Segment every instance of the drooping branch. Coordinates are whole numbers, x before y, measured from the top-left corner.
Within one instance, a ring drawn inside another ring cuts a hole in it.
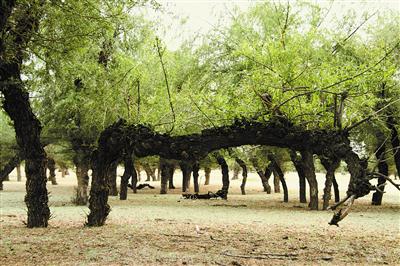
[[[171,110],[173,117],[172,126],[169,132],[172,132],[174,128],[176,119],[176,117],[174,109],[172,102],[170,89],[169,85],[168,78],[163,59],[163,51],[161,51],[161,46],[160,41],[157,37],[156,39],[156,43],[157,51],[159,57],[163,72],[166,86],[168,97],[169,102]]]

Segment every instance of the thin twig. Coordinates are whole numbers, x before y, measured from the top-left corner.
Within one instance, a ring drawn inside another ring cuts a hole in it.
[[[171,110],[173,117],[172,127],[168,133],[171,133],[173,130],[175,125],[176,117],[174,110],[173,104],[172,103],[171,96],[168,79],[165,67],[163,60],[160,44],[160,41],[157,37],[156,40],[156,45],[158,54],[162,68],[165,80],[168,96],[168,98]]]
[[[297,254],[282,254],[264,253],[258,254],[252,253],[251,255],[243,254],[231,254],[226,251],[219,254],[230,257],[242,258],[255,259],[277,259],[284,260],[288,258],[293,259],[291,260],[296,260],[297,258],[296,259]]]
[[[400,190],[400,184],[396,184],[392,179],[387,176],[380,173],[375,172],[375,173],[372,174],[375,175],[376,175],[383,178],[388,181],[399,190]]]
[[[373,117],[378,114],[385,109],[397,102],[400,101],[400,99],[398,99],[394,101],[389,103],[369,116],[344,129],[345,132],[348,132],[358,126],[368,121]]]

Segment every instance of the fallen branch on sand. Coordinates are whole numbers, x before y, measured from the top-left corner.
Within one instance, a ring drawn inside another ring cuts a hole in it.
[[[227,252],[229,251],[225,251],[220,254],[222,255],[232,257],[240,258],[255,259],[279,259],[283,260],[287,259],[296,260],[298,255],[299,254],[293,254],[287,253],[283,254],[269,253],[260,253],[240,254],[232,254]]]

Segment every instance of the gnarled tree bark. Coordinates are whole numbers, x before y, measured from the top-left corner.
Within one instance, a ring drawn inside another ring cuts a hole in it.
[[[229,177],[229,171],[228,166],[225,160],[222,156],[217,156],[217,163],[220,165],[222,174],[222,181],[223,187],[222,185],[221,191],[222,191],[224,196],[221,198],[226,199],[228,199],[227,198],[229,187],[230,182]]]
[[[383,177],[389,175],[389,169],[388,165],[386,161],[386,139],[382,132],[377,132],[376,136],[377,140],[377,148],[375,152],[375,155],[378,162],[378,169],[379,173],[383,176],[378,176],[378,188],[379,186],[381,191],[377,191],[373,193],[372,198],[372,205],[381,205],[383,196],[384,186],[380,186],[386,183],[386,179]]]
[[[239,158],[235,158],[235,160],[242,169],[242,180],[241,187],[240,185],[242,195],[246,195],[245,188],[247,180],[248,170],[247,172],[247,167],[244,161]]]
[[[192,171],[193,175],[194,191],[195,193],[199,193],[199,174],[200,166],[198,162],[196,162],[193,164]]]
[[[251,162],[254,168],[259,176],[260,177],[264,192],[268,192],[266,193],[269,194],[271,193],[271,188],[268,182],[269,178],[272,173],[272,170],[267,178],[267,175],[266,177],[267,171],[266,169],[266,173],[265,175],[263,171],[259,166],[257,161],[254,157],[253,159],[252,157]]]
[[[122,176],[121,175],[120,188],[120,200],[125,200],[127,199],[127,195],[129,180],[132,176],[133,179],[136,174],[137,176],[133,161],[131,152],[127,152],[124,156],[124,172]],[[136,193],[136,183],[134,187],[132,185],[133,193]]]
[[[56,171],[56,164],[53,158],[48,157],[47,160],[46,165],[49,170],[49,176],[48,180],[51,181],[52,185],[57,185],[56,176],[55,169]]]
[[[324,192],[323,199],[323,210],[326,210],[329,206],[329,202],[331,198],[331,188],[335,179],[335,172],[337,168],[338,168],[340,164],[340,160],[336,158],[332,158],[320,157],[321,164],[322,164],[326,171],[326,176]],[[335,192],[335,199],[337,198]]]
[[[50,211],[48,207],[48,195],[46,185],[47,178],[45,168],[46,154],[40,142],[41,124],[35,115],[32,111],[29,100],[29,93],[25,91],[23,82],[21,79],[21,69],[23,61],[25,58],[25,50],[34,33],[37,31],[42,13],[42,7],[45,1],[39,1],[31,4],[19,5],[17,12],[13,12],[16,1],[2,1],[0,7],[0,32],[2,37],[0,37],[0,90],[4,96],[3,101],[3,107],[13,122],[16,135],[17,144],[24,155],[25,162],[26,184],[26,192],[25,201],[28,211],[27,227],[47,227],[50,216]],[[9,18],[12,14],[16,15],[9,24]],[[9,47],[6,50],[6,40]]]
[[[269,161],[271,162],[274,176],[278,178],[278,179],[282,184],[283,189],[284,193],[284,202],[288,202],[288,190],[286,182],[284,176],[284,174],[274,155],[273,154],[269,154],[268,157]],[[279,182],[278,185],[279,187]]]
[[[318,185],[316,177],[313,156],[312,152],[308,150],[304,150],[300,152],[302,157],[301,161],[305,176],[309,184],[310,188],[310,201],[309,206],[311,210],[318,210],[318,204],[319,200],[318,195]]]

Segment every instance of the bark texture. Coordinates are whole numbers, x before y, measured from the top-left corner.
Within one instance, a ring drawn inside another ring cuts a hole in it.
[[[217,159],[217,163],[220,165],[222,174],[222,181],[223,185],[221,189],[221,190],[223,194],[222,198],[224,199],[228,199],[227,198],[229,187],[230,182],[229,177],[229,171],[228,166],[225,160],[222,156],[218,156]]]
[[[340,164],[340,160],[336,158],[332,158],[320,157],[321,164],[323,165],[326,171],[326,176],[324,192],[323,199],[323,210],[326,210],[329,206],[329,202],[331,198],[331,188],[335,179],[335,172],[337,168],[338,168]]]
[[[29,42],[38,29],[40,19],[42,15],[42,7],[45,1],[38,1],[29,5],[28,4],[15,6],[16,1],[1,1],[0,11],[0,90],[3,95],[3,107],[13,122],[16,135],[17,143],[25,159],[26,187],[26,191],[25,202],[27,206],[28,217],[26,222],[28,228],[37,227],[47,227],[50,216],[50,211],[48,207],[48,195],[46,185],[47,178],[45,169],[46,159],[46,154],[40,142],[41,124],[35,115],[32,111],[29,100],[29,93],[25,90],[23,82],[21,79],[21,67],[26,55],[25,52]],[[10,19],[11,14],[15,14],[11,21]]]
[[[57,185],[56,176],[56,165],[55,160],[49,157],[47,159],[47,168],[49,171],[49,176],[48,180],[52,182],[50,183],[53,185]]]
[[[268,192],[266,193],[269,194],[271,193],[271,188],[268,181],[269,179],[270,174],[271,176],[272,170],[268,177],[267,176],[267,170],[265,175],[263,171],[258,164],[257,160],[254,157],[253,159],[252,157],[251,162],[254,168],[259,176],[260,177],[264,192]]]
[[[301,150],[302,161],[302,165],[304,172],[306,178],[309,184],[310,188],[310,201],[309,206],[311,210],[318,210],[319,201],[318,194],[318,185],[315,172],[315,168],[314,164],[313,155],[309,150],[303,150],[302,152]]]
[[[246,185],[248,172],[247,167],[244,161],[239,158],[235,158],[235,160],[242,169],[242,180],[241,187],[240,185],[242,195],[246,195],[245,188]]]
[[[117,184],[117,169],[118,163],[115,163],[111,165],[110,166],[108,169],[108,174],[107,172],[108,177],[109,195],[112,196],[116,196],[118,195]],[[132,186],[135,187],[134,185],[132,182]]]
[[[198,162],[195,162],[193,165],[192,169],[193,177],[194,191],[195,193],[199,193],[199,174],[200,166]]]
[[[298,174],[299,178],[299,199],[300,203],[307,203],[306,192],[306,179],[304,170],[302,164],[301,160],[301,156],[298,156],[296,152],[296,151],[291,150],[290,153],[291,160]]]
[[[288,202],[288,190],[286,182],[284,176],[284,174],[281,167],[273,154],[269,154],[268,157],[269,160],[272,165],[272,166],[274,177],[277,177],[279,182],[281,182],[284,193],[284,202]],[[278,182],[278,186],[279,188],[279,184]]]
[[[124,155],[124,172],[121,178],[120,185],[120,200],[126,200],[127,198],[127,193],[128,189],[129,179],[135,175],[136,175],[136,172],[132,158],[132,155],[133,154],[129,153]],[[133,186],[132,185],[133,193],[136,193],[136,186],[137,185]]]
[[[388,165],[386,161],[386,139],[383,133],[379,131],[376,135],[377,141],[377,147],[375,153],[376,158],[378,162],[378,168],[379,174],[384,175],[378,177],[378,186],[381,191],[377,191],[373,193],[372,198],[372,205],[381,205],[383,197],[384,185],[382,185],[386,183],[386,179],[382,176],[388,176],[389,174],[389,169]]]
[[[2,182],[6,180],[7,176],[13,171],[13,169],[19,165],[21,161],[21,157],[20,155],[16,155],[12,158],[11,158],[0,172],[0,190],[3,190],[3,186]]]

